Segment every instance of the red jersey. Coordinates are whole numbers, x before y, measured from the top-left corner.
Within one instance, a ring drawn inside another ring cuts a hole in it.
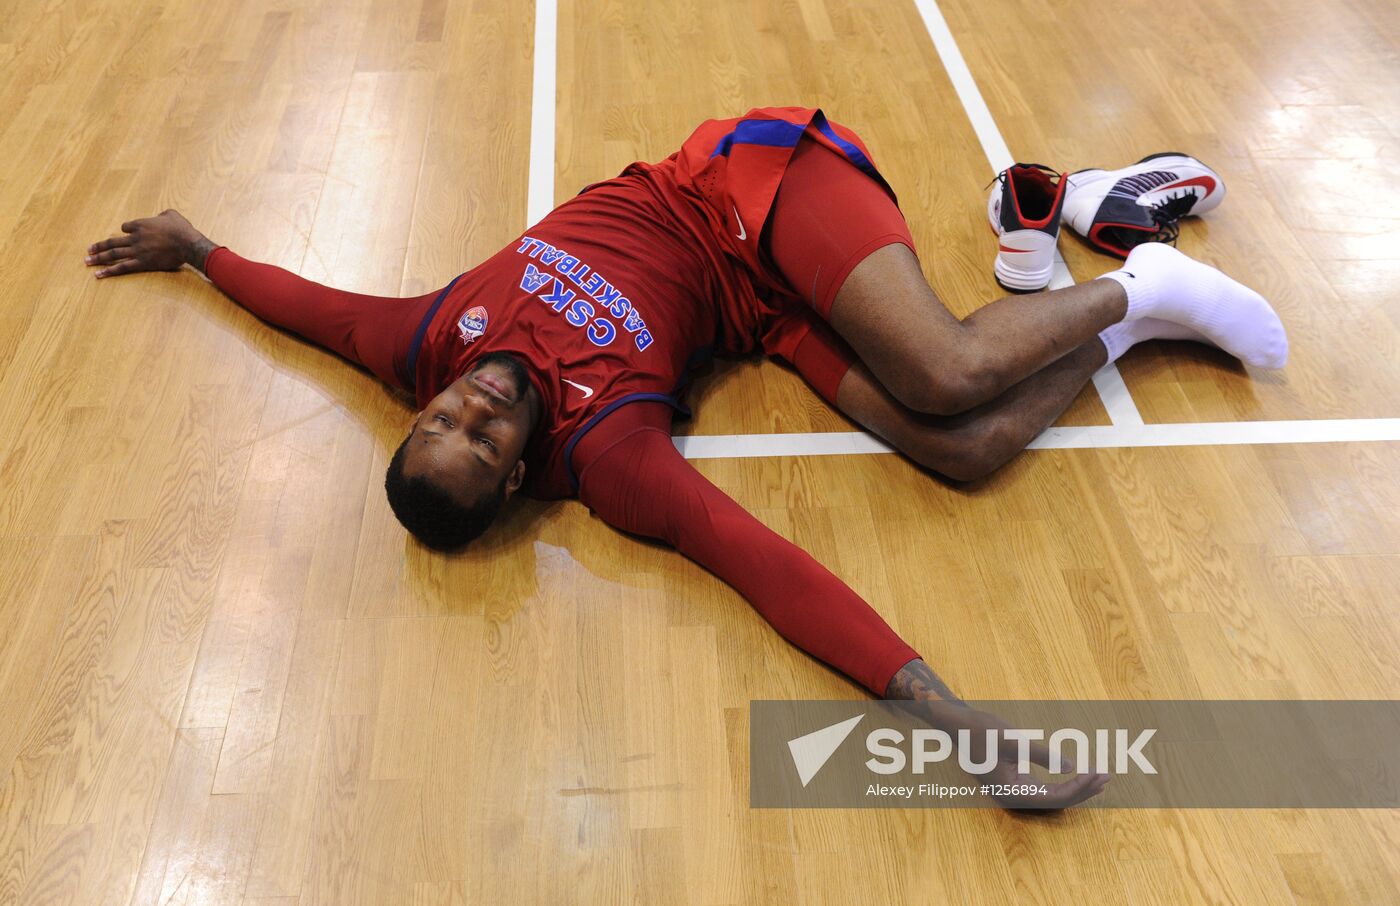
[[[780,350],[810,379],[814,371],[839,378],[848,362],[837,339],[801,301],[778,298],[759,258],[758,237],[791,152],[803,130],[839,148],[843,133],[813,111],[754,111],[745,119],[704,123],[678,154],[658,165],[634,164],[619,178],[590,188],[442,292],[409,299],[389,299],[329,289],[270,265],[246,261],[224,247],[211,252],[204,266],[210,279],[252,313],[365,366],[393,386],[414,383],[419,401],[424,403],[489,351],[511,351],[526,361],[544,404],[543,422],[526,451],[529,488],[537,496],[577,495],[601,517],[621,530],[664,540],[739,590],[784,637],[881,695],[899,668],[918,656],[859,596],[809,556],[762,524],[697,472],[671,443],[668,408],[693,356],[711,345],[730,353],[750,350],[760,335],[766,351]]]
[[[764,108],[735,119],[703,123],[676,154],[657,164],[633,163],[616,178],[587,187],[488,260],[457,278],[439,297],[420,327],[408,362],[420,407],[471,368],[477,359],[490,352],[510,352],[524,361],[543,404],[542,420],[525,450],[527,493],[551,499],[575,494],[579,486],[570,461],[573,447],[597,422],[619,407],[638,400],[664,401],[685,412],[678,396],[691,367],[715,351],[739,355],[753,350],[767,326],[793,302],[768,275],[760,262],[759,237],[791,154],[804,133],[842,154],[882,183],[860,139],[811,108]]]

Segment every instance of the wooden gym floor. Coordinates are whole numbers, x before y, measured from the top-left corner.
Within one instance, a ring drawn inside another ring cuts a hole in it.
[[[780,641],[739,597],[678,556],[609,531],[575,502],[524,506],[471,553],[447,560],[409,545],[382,500],[381,470],[412,413],[364,374],[259,324],[189,272],[92,281],[81,252],[124,220],[176,206],[219,243],[345,288],[382,293],[428,291],[498,248],[526,226],[536,21],[525,0],[14,1],[0,17],[0,641],[0,903],[295,904],[890,902],[1376,903],[1400,901],[1400,821],[1388,811],[1077,811],[1038,821],[995,811],[752,812],[747,806],[747,703],[754,698],[858,698],[860,691]],[[967,697],[1393,698],[1400,693],[1400,472],[1395,441],[1032,451],[976,489],[950,490],[891,455],[722,458],[698,463],[715,482],[852,583]],[[1219,353],[1181,345],[1138,348],[1120,364],[1132,400],[1147,424],[1297,420],[1299,440],[1320,420],[1400,418],[1400,8],[1390,0],[1231,0],[1221,3],[942,0],[942,11],[1005,141],[1018,157],[1063,167],[1118,166],[1161,149],[1193,152],[1225,174],[1230,197],[1209,219],[1186,224],[1180,245],[1268,294],[1291,330],[1294,357],[1282,374],[1251,374]],[[992,169],[913,0],[561,0],[557,18],[554,198],[675,148],[699,120],[769,103],[817,104],[867,138],[902,200],[933,284],[959,314],[995,296],[983,193]],[[698,418],[677,430],[702,435],[853,431],[781,367],[750,362],[720,367],[697,386]],[[1067,235],[1060,246],[1079,281],[1112,266]],[[1108,425],[1108,411],[1091,387],[1061,424]]]

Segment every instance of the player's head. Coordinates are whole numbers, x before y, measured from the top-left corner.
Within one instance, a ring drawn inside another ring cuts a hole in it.
[[[526,469],[521,457],[539,408],[524,365],[508,353],[492,353],[480,359],[472,371],[444,389],[419,413],[408,436],[397,449],[386,472],[385,487],[390,505],[399,521],[420,541],[435,550],[453,550],[477,538],[493,521],[503,504],[521,485]]]

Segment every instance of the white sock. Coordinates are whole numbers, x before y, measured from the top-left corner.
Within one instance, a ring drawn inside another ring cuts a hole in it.
[[[1134,248],[1121,269],[1104,275],[1122,285],[1129,299],[1125,322],[1143,319],[1165,320],[1193,330],[1208,342],[1257,367],[1282,368],[1288,357],[1288,338],[1280,320],[1265,298],[1210,266],[1194,260],[1170,246],[1159,243],[1144,243]]]
[[[1213,345],[1209,339],[1190,328],[1176,323],[1154,318],[1141,318],[1136,320],[1124,321],[1112,325],[1099,334],[1099,338],[1104,344],[1108,352],[1108,364],[1114,363],[1133,346],[1140,342],[1156,339],[1175,340],[1188,340]]]

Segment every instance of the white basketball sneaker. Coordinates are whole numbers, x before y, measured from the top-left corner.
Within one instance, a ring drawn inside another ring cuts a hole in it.
[[[1218,206],[1225,196],[1225,184],[1216,172],[1195,158],[1175,151],[1149,155],[1133,165],[1116,170],[1088,169],[1069,174],[1067,195],[1063,208],[1063,222],[1098,249],[1119,258],[1125,258],[1135,245],[1150,241],[1175,243],[1179,230],[1178,222],[1181,217],[1204,214]]]
[[[1063,174],[1043,165],[1018,163],[997,175],[988,200],[988,215],[991,226],[999,237],[999,246],[994,265],[994,273],[999,285],[1013,292],[1031,292],[1044,289],[1050,281],[1066,193],[1066,180]]]

